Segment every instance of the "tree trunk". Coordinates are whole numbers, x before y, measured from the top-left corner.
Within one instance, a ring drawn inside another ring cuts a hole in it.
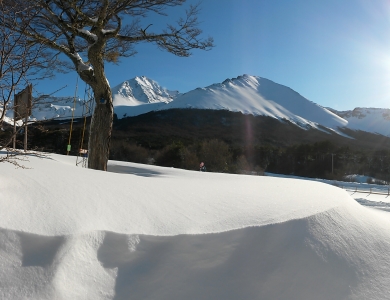
[[[89,141],[88,146],[88,168],[107,171],[107,164],[109,156],[109,149],[111,137],[113,118],[113,107],[111,91],[105,76],[100,84],[97,84],[92,87],[94,94],[96,104],[90,127]]]
[[[93,91],[95,100],[95,109],[91,121],[88,148],[88,168],[93,169],[106,171],[107,167],[113,120],[113,115],[114,111],[111,90],[104,71],[104,61],[103,54],[105,46],[105,40],[100,32],[98,41],[93,44],[89,49],[88,54],[88,58],[93,68],[79,72],[80,77],[88,84],[90,85]]]

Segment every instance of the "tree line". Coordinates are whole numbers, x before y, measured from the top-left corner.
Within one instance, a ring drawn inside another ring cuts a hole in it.
[[[347,146],[338,146],[329,141],[325,141],[306,144],[299,144],[287,147],[281,147],[270,145],[260,145],[248,147],[233,146],[224,141],[217,139],[211,139],[185,145],[182,141],[175,141],[157,150],[151,150],[135,143],[128,143],[122,140],[113,141],[113,147],[111,151],[111,159],[130,161],[142,163],[154,163],[161,166],[174,167],[192,170],[197,170],[200,161],[204,161],[209,171],[218,172],[254,174],[261,174],[267,172],[315,178],[336,179],[342,180],[345,175],[354,174],[360,174],[387,181],[390,181],[390,149],[379,149],[371,151],[355,150]]]

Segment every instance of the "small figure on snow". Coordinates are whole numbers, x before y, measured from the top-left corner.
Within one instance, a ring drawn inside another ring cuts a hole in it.
[[[201,162],[200,165],[200,171],[202,172],[206,172],[206,168],[204,162]]]

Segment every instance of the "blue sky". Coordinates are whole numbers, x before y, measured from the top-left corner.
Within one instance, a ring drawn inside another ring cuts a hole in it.
[[[221,82],[226,79],[245,74],[260,76],[290,87],[308,99],[323,106],[343,110],[352,109],[356,107],[375,107],[390,108],[390,2],[386,0],[330,0],[324,1],[305,0],[204,0],[201,5],[201,12],[199,16],[204,36],[213,36],[216,46],[210,51],[194,50],[190,58],[181,58],[162,51],[152,45],[141,44],[136,47],[138,54],[134,57],[123,59],[119,65],[106,65],[106,74],[112,87],[136,76],[147,76],[166,88],[183,92]],[[41,93],[49,94],[65,85],[69,86],[54,95],[58,96],[75,95],[76,72],[65,75],[59,73],[55,80],[47,80],[35,88]],[[169,16],[162,19],[167,23],[173,23],[175,19],[183,15],[184,9],[198,0],[188,0],[184,7],[167,10]],[[146,23],[158,24],[161,19],[151,17]],[[78,95],[83,98],[84,84],[80,84]]]

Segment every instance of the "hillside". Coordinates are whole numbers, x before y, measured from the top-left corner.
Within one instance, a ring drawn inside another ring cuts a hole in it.
[[[310,129],[304,130],[287,121],[283,122],[270,117],[247,115],[237,112],[232,112],[221,110],[181,109],[169,109],[115,120],[113,130],[113,141],[120,140],[138,144],[150,149],[160,149],[175,141],[180,141],[186,144],[194,143],[201,140],[219,138],[234,147],[245,147],[249,142],[251,146],[270,145],[281,147],[288,147],[296,144],[320,142],[326,140],[340,146],[348,146],[357,150],[370,150],[383,149],[390,146],[390,138],[384,136],[363,131],[357,131],[346,129],[340,131],[343,135],[324,129],[322,130]],[[60,153],[65,150],[69,133],[70,123],[62,121],[38,122],[36,131],[33,124],[29,132],[30,147],[37,147],[42,150],[46,149]],[[73,125],[72,144],[77,144],[80,138],[83,120],[77,119]],[[0,132],[0,137],[5,135],[12,130],[9,126],[5,132]],[[91,121],[88,117],[87,124]]]
[[[313,143],[328,140],[340,146],[348,146],[362,150],[386,148],[390,146],[390,139],[380,135],[367,132],[344,129],[340,131],[341,135],[319,126],[320,131],[313,128],[305,130],[287,121],[282,122],[271,117],[247,115],[237,112],[231,112],[224,110],[178,109],[170,109],[119,119],[114,124],[114,138],[124,137],[137,143],[154,148],[158,148],[165,145],[164,141],[171,141],[175,139],[193,141],[205,139],[219,138],[233,145],[243,147],[249,143],[253,145],[262,145],[266,144],[284,147],[304,143]]]

